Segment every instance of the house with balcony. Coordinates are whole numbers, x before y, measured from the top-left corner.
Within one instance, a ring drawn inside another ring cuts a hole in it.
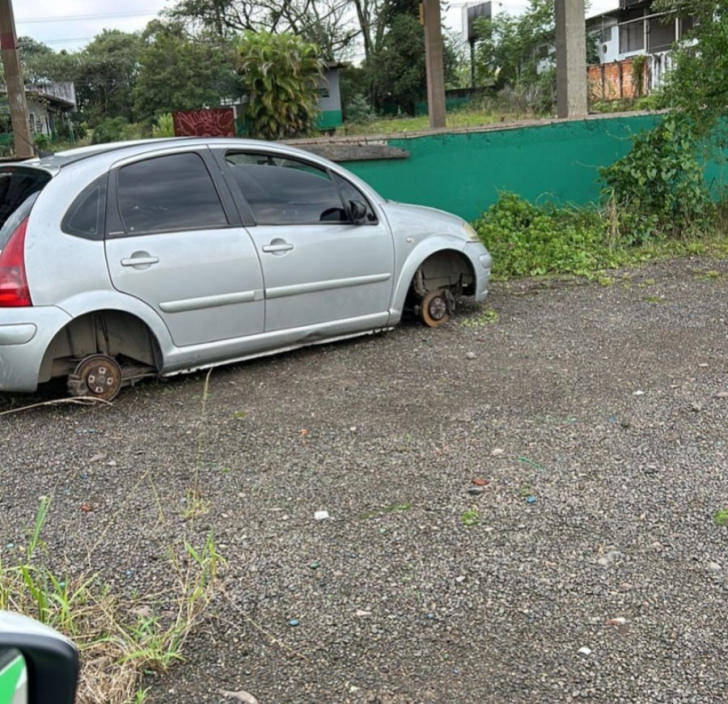
[[[671,50],[675,42],[684,40],[694,25],[694,18],[690,16],[674,18],[655,9],[653,0],[619,0],[619,5],[614,9],[586,18],[586,30],[596,41],[600,64],[589,67],[590,90],[592,97],[603,100],[632,98],[648,94],[662,86],[666,75],[672,66]]]
[[[25,86],[26,99],[31,133],[34,137],[41,134],[46,135],[51,139],[55,139],[57,131],[61,124],[70,119],[70,113],[77,111],[75,88],[73,82],[52,82],[39,84],[29,84]],[[9,113],[7,102],[7,88],[4,83],[0,83],[0,112]],[[0,144],[9,140],[10,136],[9,116],[5,121],[7,125],[7,132],[0,134]],[[3,134],[8,138],[3,140]]]

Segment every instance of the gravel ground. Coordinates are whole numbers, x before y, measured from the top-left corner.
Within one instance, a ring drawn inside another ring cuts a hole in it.
[[[495,285],[489,304],[498,320],[472,309],[438,331],[407,324],[388,334],[213,371],[205,413],[201,409],[204,373],[125,391],[112,407],[47,406],[1,417],[2,475],[0,522],[3,543],[21,544],[42,495],[54,495],[46,536],[49,551],[77,569],[89,560],[114,588],[148,591],[164,584],[163,551],[183,534],[201,537],[212,527],[228,563],[224,595],[187,645],[187,662],[148,682],[150,702],[236,702],[219,691],[248,691],[262,704],[385,704],[543,702],[719,702],[728,697],[728,529],[715,526],[712,516],[728,502],[728,263],[686,258],[616,275],[611,285],[527,282]],[[184,498],[197,468],[210,511],[191,526],[183,520]],[[0,398],[0,412],[38,398]],[[316,511],[327,511],[330,519],[315,520]]]

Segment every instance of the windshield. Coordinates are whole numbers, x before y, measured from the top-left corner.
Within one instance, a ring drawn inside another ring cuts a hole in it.
[[[0,251],[4,248],[8,239],[25,217],[27,217],[38,194],[51,178],[50,174],[42,170],[24,167],[11,167],[0,168]]]

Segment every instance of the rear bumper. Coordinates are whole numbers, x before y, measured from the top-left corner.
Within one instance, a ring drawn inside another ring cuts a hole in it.
[[[469,242],[466,246],[465,253],[469,258],[473,265],[476,277],[474,301],[483,302],[487,297],[492,265],[492,259],[490,254],[482,243],[476,242]]]
[[[48,305],[48,307],[10,308],[0,309],[0,392],[32,392],[37,388],[42,361],[50,343],[58,332],[70,321],[71,317],[59,308]]]

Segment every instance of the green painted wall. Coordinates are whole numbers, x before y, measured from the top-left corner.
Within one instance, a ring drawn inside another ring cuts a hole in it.
[[[316,122],[316,128],[320,130],[333,129],[342,125],[343,123],[342,110],[330,110],[328,111],[322,111],[319,115]]]
[[[551,123],[480,132],[452,133],[387,139],[388,145],[408,150],[410,158],[403,160],[365,161],[348,162],[343,165],[366,181],[386,198],[440,208],[472,221],[498,198],[498,190],[510,190],[532,201],[548,197],[554,201],[582,204],[599,199],[598,167],[611,163],[625,154],[631,146],[630,136],[654,126],[661,116],[655,115],[636,115]]]

